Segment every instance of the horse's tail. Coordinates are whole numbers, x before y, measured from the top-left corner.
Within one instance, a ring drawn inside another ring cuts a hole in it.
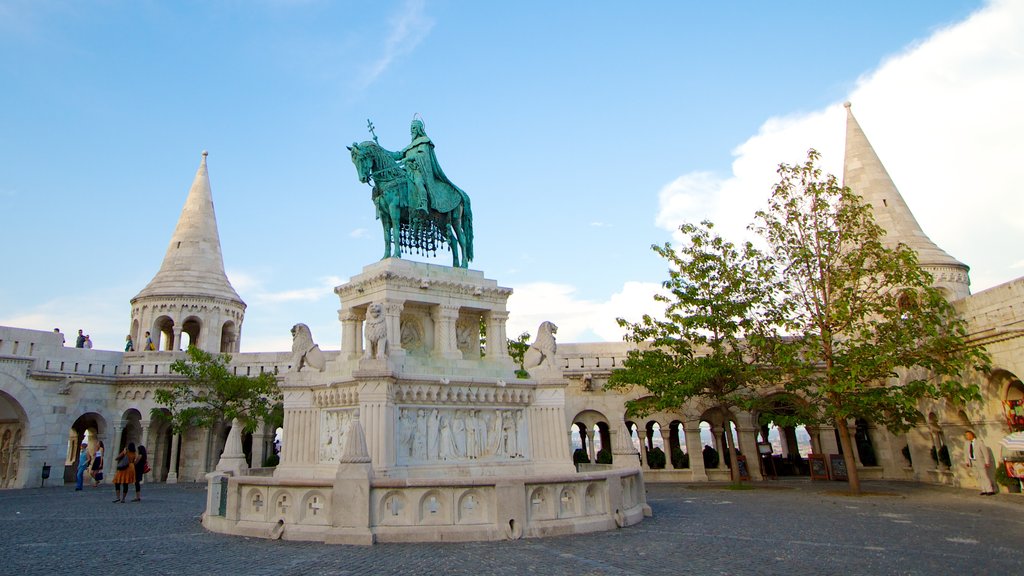
[[[464,231],[466,239],[466,251],[465,256],[468,261],[472,261],[474,256],[473,247],[473,221],[470,199],[466,193],[462,192],[463,205],[462,218],[462,227]]]

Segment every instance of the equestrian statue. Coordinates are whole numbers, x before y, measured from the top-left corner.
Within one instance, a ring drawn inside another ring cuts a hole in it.
[[[449,180],[438,164],[433,143],[426,133],[421,118],[413,118],[411,125],[411,143],[401,151],[389,151],[379,145],[372,122],[367,123],[373,139],[348,146],[360,182],[372,186],[371,198],[384,231],[385,251],[383,258],[401,257],[402,247],[425,254],[435,254],[439,243],[447,244],[452,253],[454,267],[467,268],[473,256],[472,212],[468,195]]]

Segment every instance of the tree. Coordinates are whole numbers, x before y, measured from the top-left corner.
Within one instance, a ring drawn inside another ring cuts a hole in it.
[[[667,293],[655,295],[655,300],[665,304],[664,320],[645,315],[640,322],[631,323],[619,317],[618,324],[627,329],[626,340],[638,344],[638,348],[629,351],[621,369],[612,372],[606,387],[617,390],[639,384],[650,394],[626,403],[628,413],[643,416],[658,411],[679,409],[693,398],[700,398],[719,408],[727,419],[733,408],[748,408],[757,396],[757,390],[766,384],[771,372],[759,368],[750,354],[748,342],[761,342],[772,326],[770,299],[775,283],[773,269],[767,259],[749,241],[738,247],[713,233],[713,223],[705,221],[699,225],[683,224],[679,231],[689,239],[677,251],[668,243],[652,246],[653,250],[669,262],[669,279],[661,283]],[[738,458],[731,429],[727,431],[726,438],[733,480],[739,482]]]
[[[283,399],[274,374],[265,371],[256,377],[239,376],[232,373],[228,366],[232,358],[228,354],[216,355],[190,346],[186,358],[171,363],[172,372],[186,376],[186,381],[177,383],[169,389],[158,389],[155,393],[156,402],[166,408],[169,415],[159,408],[153,410],[154,417],[168,420],[177,434],[191,427],[203,427],[210,428],[223,421],[240,420],[246,432],[254,430],[258,422],[270,420],[275,408]]]
[[[531,336],[528,331],[524,331],[515,339],[507,339],[507,346],[508,354],[518,366],[516,373],[517,377],[522,378],[528,378],[529,374],[524,367],[524,362],[525,354],[529,348]]]
[[[989,361],[983,349],[969,344],[965,324],[919,264],[915,252],[905,245],[885,246],[883,229],[875,223],[870,205],[814,165],[820,155],[811,149],[804,165],[779,165],[780,182],[774,186],[767,210],[758,211],[753,229],[766,240],[781,279],[778,310],[789,339],[767,342],[763,350],[786,376],[786,387],[809,400],[818,411],[818,418],[836,427],[849,476],[849,487],[854,494],[860,491],[848,420],[863,417],[897,432],[908,430],[920,417],[919,401],[942,398],[961,403],[981,398],[977,386],[964,383],[961,378],[970,367],[984,369]]]

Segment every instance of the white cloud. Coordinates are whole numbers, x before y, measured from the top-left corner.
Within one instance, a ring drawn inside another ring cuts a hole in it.
[[[365,88],[374,82],[388,69],[394,60],[413,51],[416,47],[429,33],[435,22],[424,14],[425,0],[407,0],[395,12],[389,23],[389,29],[381,55],[365,71],[360,82],[361,87]]]
[[[855,116],[927,235],[948,253],[971,266],[974,292],[1017,277],[1014,268],[1024,236],[1024,196],[1018,191],[1024,178],[1024,138],[1024,115],[1018,110],[1024,89],[1024,3],[1005,0],[992,3],[963,22],[941,30],[881,64],[879,68],[860,78],[849,97]],[[681,222],[711,218],[726,237],[748,237],[745,227],[767,198],[779,162],[794,163],[802,161],[811,146],[822,152],[824,169],[841,176],[846,114],[839,101],[819,111],[767,120],[756,134],[735,148],[731,175],[720,178],[701,172],[685,174],[661,190],[658,225],[673,232]]]
[[[628,282],[606,301],[594,301],[575,298],[576,289],[570,285],[541,282],[515,286],[507,308],[512,311],[507,326],[507,336],[514,338],[525,330],[535,337],[538,326],[545,321],[553,321],[558,327],[558,340],[565,342],[576,342],[587,339],[588,335],[596,335],[603,341],[621,341],[624,333],[615,320],[618,316],[636,322],[644,313],[656,314],[661,311],[662,306],[653,300],[653,295],[661,289],[659,283]]]
[[[365,228],[356,228],[349,233],[350,238],[358,239],[365,238],[369,236],[369,231]]]

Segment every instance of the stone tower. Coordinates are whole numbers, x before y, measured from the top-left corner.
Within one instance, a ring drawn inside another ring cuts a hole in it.
[[[944,291],[948,300],[957,300],[970,295],[968,266],[957,260],[940,248],[925,234],[878,157],[852,113],[851,104],[846,102],[847,122],[843,184],[864,198],[865,202],[872,206],[876,222],[887,232],[886,239],[887,243],[895,244],[901,242],[916,251],[921,266],[933,276],[935,286]]]
[[[238,351],[242,324],[246,306],[230,283],[225,273],[206,161],[207,152],[203,151],[202,159],[159,271],[144,289],[131,300],[132,314],[130,332],[137,351],[143,351],[146,331],[150,332],[158,350],[168,351],[180,350],[191,345],[212,353],[233,353]],[[183,342],[182,333],[188,336]]]

